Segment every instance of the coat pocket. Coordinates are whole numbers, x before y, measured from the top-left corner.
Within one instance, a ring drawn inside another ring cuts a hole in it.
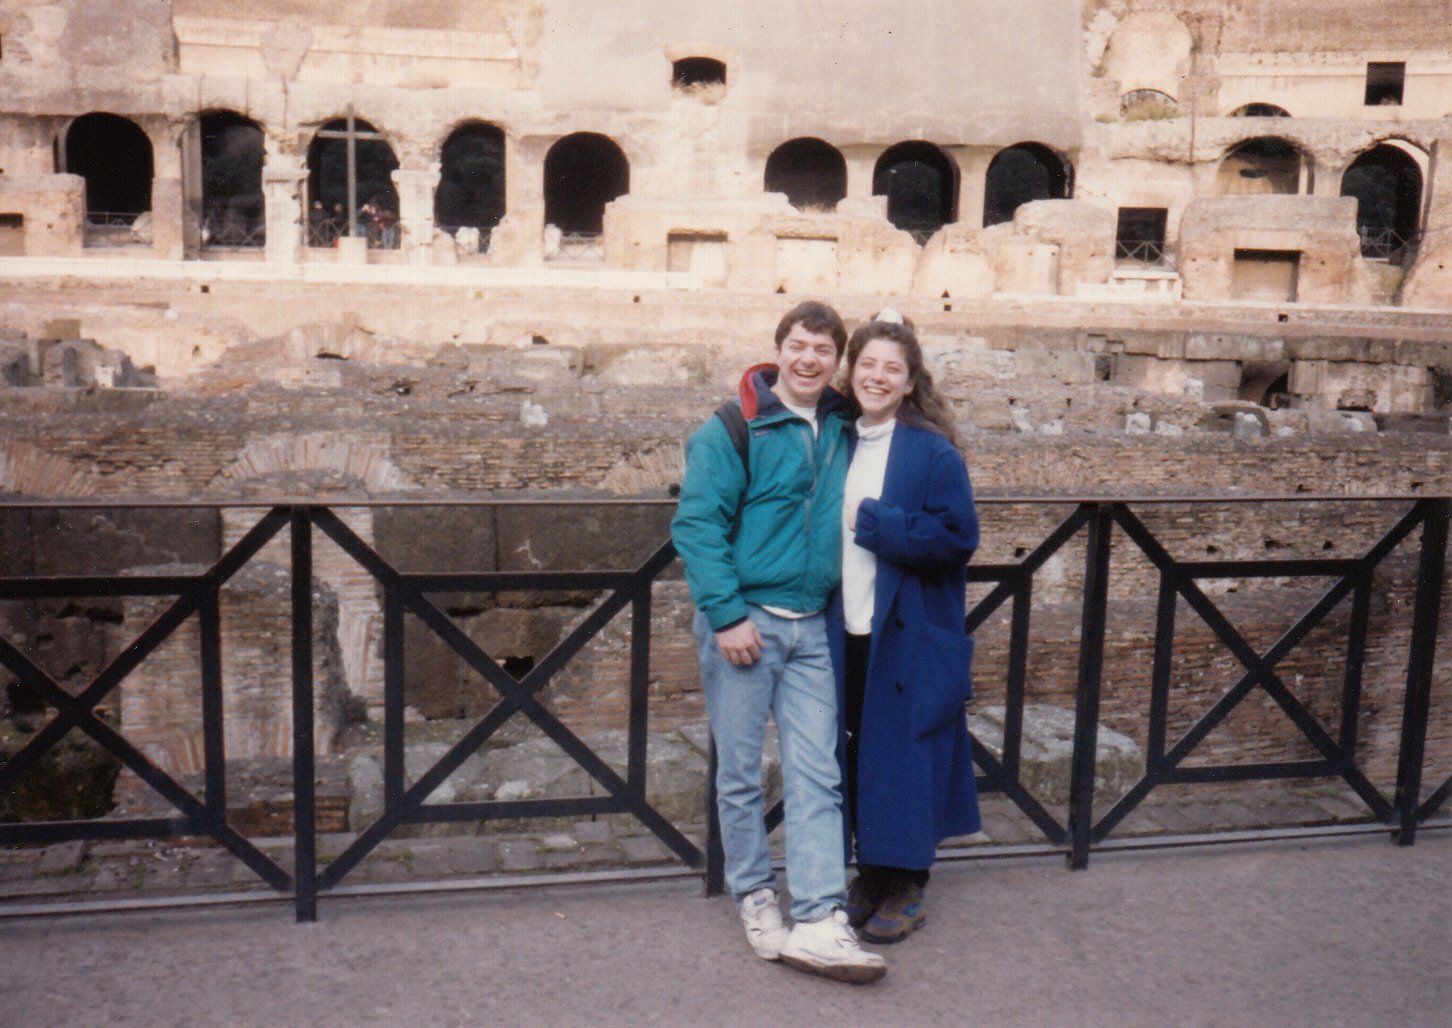
[[[924,640],[927,644],[918,656],[918,667],[912,683],[910,715],[910,726],[915,738],[922,739],[939,731],[964,715],[964,705],[970,697],[971,666],[974,644],[972,637],[928,624]]]

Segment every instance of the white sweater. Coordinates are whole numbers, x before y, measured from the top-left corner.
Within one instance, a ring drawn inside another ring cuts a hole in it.
[[[858,442],[845,480],[843,510],[843,550],[842,589],[846,630],[852,635],[870,634],[874,609],[874,596],[877,562],[874,554],[856,544],[854,534],[857,510],[863,500],[880,498],[883,487],[895,420],[874,426],[865,426],[860,418],[857,424]]]

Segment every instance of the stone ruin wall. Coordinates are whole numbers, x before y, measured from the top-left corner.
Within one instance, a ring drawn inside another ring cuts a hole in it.
[[[217,513],[6,511],[2,564],[28,574],[118,573],[206,566],[259,515],[225,502],[289,495],[339,499],[345,520],[403,570],[523,570],[637,565],[666,536],[666,487],[679,478],[681,440],[719,399],[740,362],[731,350],[709,353],[695,382],[647,350],[610,354],[533,344],[516,349],[453,348],[431,366],[284,354],[265,342],[237,348],[182,389],[10,388],[0,411],[2,485],[25,496],[219,498]],[[979,495],[1227,495],[1302,488],[1325,494],[1435,494],[1452,489],[1452,435],[1419,431],[1377,431],[1373,416],[1214,403],[1063,373],[1052,348],[999,350],[985,341],[932,344],[933,366],[961,416]],[[284,534],[224,591],[224,684],[234,758],[277,756],[290,751]],[[374,583],[328,541],[316,548],[315,649],[320,753],[342,751],[381,710],[381,607]],[[1390,527],[1398,505],[1333,509],[1311,504],[1272,509],[1143,507],[1139,514],[1182,559],[1355,556]],[[127,732],[169,769],[195,772],[200,753],[194,625],[134,673],[109,703]],[[5,605],[39,662],[73,684],[86,681],[160,609],[153,600]],[[1119,534],[1105,662],[1105,725],[1142,742],[1156,575]],[[1360,735],[1374,779],[1387,780],[1395,765],[1386,743],[1398,730],[1414,547],[1407,544],[1378,577]],[[441,597],[442,606],[492,655],[526,669],[587,613],[589,597],[519,594]],[[1083,540],[1049,562],[1037,580],[1029,701],[1073,708]],[[620,616],[554,680],[546,702],[581,734],[625,726],[629,619]],[[684,586],[674,570],[654,590],[651,679],[652,727],[661,731],[703,717]],[[413,618],[407,619],[407,701],[416,727],[481,716],[498,697]],[[1174,710],[1179,728],[1237,677],[1232,658],[1196,619],[1181,611]],[[1262,650],[1317,593],[1303,584],[1241,582],[1206,585],[1251,643]],[[1336,724],[1346,606],[1279,670],[1324,724]],[[1201,751],[1237,759],[1310,754],[1280,710],[1255,696]],[[565,510],[347,507],[349,497],[515,497],[528,495],[657,497],[653,507]],[[984,503],[984,564],[1020,561],[1068,513],[1070,506]],[[1007,626],[1002,610],[979,631],[979,705],[1001,703]],[[1452,757],[1447,719],[1439,716],[1429,740],[1429,761]],[[1230,431],[1225,414],[1252,411],[1267,431]],[[1183,350],[1184,336],[1167,331],[1138,349]],[[269,380],[236,388],[257,361],[269,368]],[[1439,683],[1434,711],[1452,703]],[[1447,632],[1438,665],[1452,658]],[[500,740],[523,739],[515,725]]]

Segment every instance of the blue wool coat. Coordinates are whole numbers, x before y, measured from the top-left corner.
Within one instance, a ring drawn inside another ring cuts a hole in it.
[[[916,869],[931,867],[940,840],[979,831],[981,825],[964,704],[971,695],[972,640],[964,633],[966,565],[978,544],[979,532],[971,485],[962,457],[943,435],[898,422],[892,437],[881,498],[862,501],[857,514],[855,540],[878,557],[871,642],[858,751],[858,800],[855,833],[858,862]],[[842,701],[844,633],[840,597],[833,609],[832,643]]]

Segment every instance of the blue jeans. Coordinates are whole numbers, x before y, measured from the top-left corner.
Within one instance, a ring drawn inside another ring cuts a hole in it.
[[[704,691],[718,755],[717,788],[727,887],[737,900],[762,887],[776,887],[765,831],[761,765],[768,714],[776,718],[784,785],[787,878],[792,898],[791,915],[797,921],[816,921],[845,903],[845,868],[839,766],[836,754],[838,723],[836,682],[822,613],[799,619],[782,618],[754,606],[748,612],[763,638],[763,656],[751,667],[732,666],[720,652],[710,624],[697,612],[694,621]]]

